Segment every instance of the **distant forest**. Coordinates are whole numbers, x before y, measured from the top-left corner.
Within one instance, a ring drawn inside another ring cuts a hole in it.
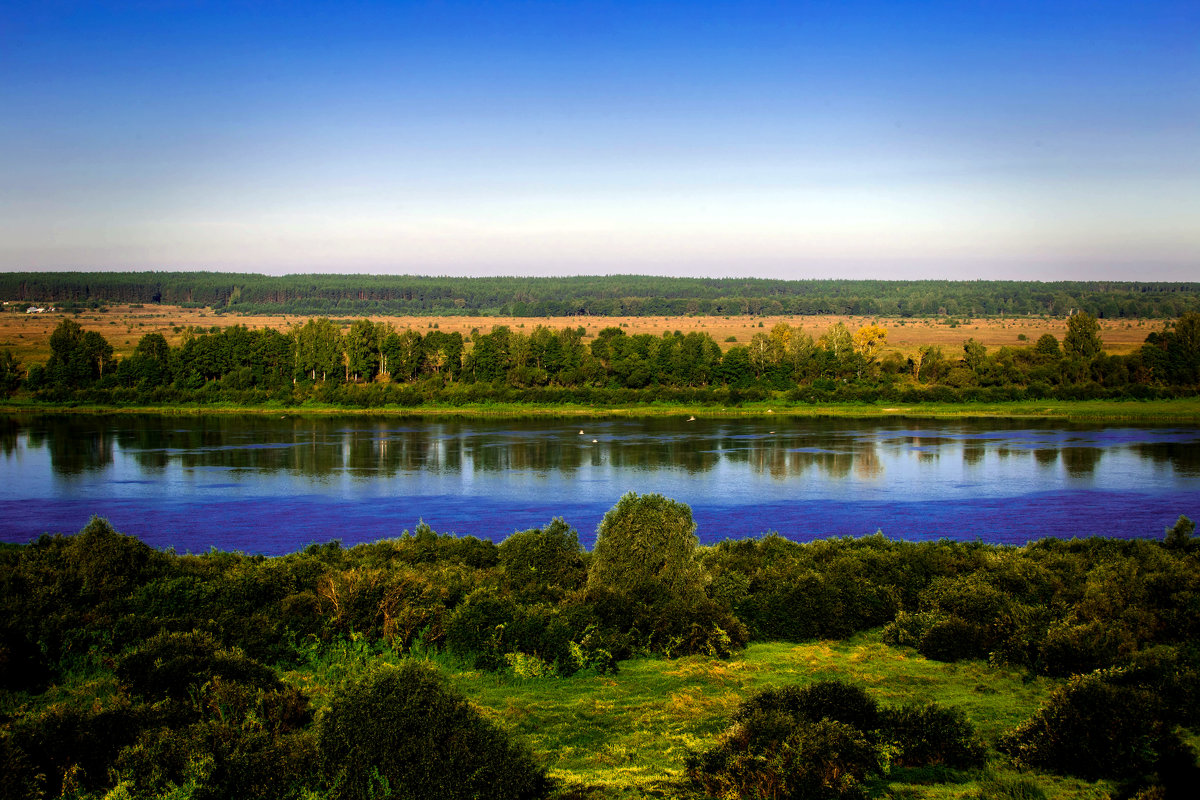
[[[382,314],[430,315],[595,316],[843,314],[898,317],[945,315],[995,316],[1028,315],[1067,316],[1079,310],[1098,318],[1176,318],[1188,311],[1200,311],[1200,283],[974,281],[792,280],[683,278],[629,275],[556,277],[484,277],[474,278],[362,275],[291,275],[279,277],[244,273],[178,272],[32,273],[0,273],[0,299],[78,305],[113,303],[162,303],[244,313],[280,313],[335,316]]]

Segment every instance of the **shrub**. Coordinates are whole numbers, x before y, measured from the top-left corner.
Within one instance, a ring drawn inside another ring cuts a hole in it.
[[[734,722],[740,722],[760,713],[772,713],[777,712],[814,721],[828,719],[844,723],[864,732],[874,731],[879,726],[879,711],[877,703],[862,688],[838,680],[828,680],[804,686],[789,686],[762,690],[741,704],[733,716]]]
[[[541,593],[553,585],[568,590],[577,589],[587,578],[577,532],[561,518],[555,518],[543,528],[513,533],[500,544],[498,550],[499,562],[504,569],[507,580],[515,589]]]
[[[601,586],[624,592],[644,591],[648,586],[660,590],[667,596],[680,596],[698,587],[694,557],[698,540],[695,534],[696,526],[689,507],[658,494],[639,495],[629,491],[605,515],[598,527],[589,573],[589,586]]]
[[[146,730],[134,745],[125,749],[119,756],[114,773],[127,792],[136,797],[175,796],[183,794],[192,800],[222,800],[229,797],[250,800],[282,800],[299,796],[305,784],[312,783],[316,752],[313,737],[307,733],[296,732],[275,736],[240,725],[208,720],[191,725],[177,728],[159,728]],[[173,791],[173,787],[186,787],[183,792]]]
[[[34,780],[40,791],[27,796],[70,796],[79,790],[95,789],[103,785],[108,768],[120,749],[136,737],[147,716],[144,708],[133,707],[127,697],[120,696],[106,704],[95,698],[73,697],[20,719],[14,727],[11,742],[4,748],[6,757],[18,771],[13,780],[19,783]]]
[[[862,732],[849,725],[828,719],[818,721],[800,720],[780,712],[755,711],[732,728],[717,745],[701,754],[691,753],[686,760],[686,773],[694,787],[716,797],[761,798],[803,798],[807,800],[857,800],[867,797],[862,784],[867,774],[879,770],[879,754]]]
[[[1113,685],[1098,673],[1076,678],[1054,692],[1044,706],[1031,718],[1003,736],[998,747],[1020,764],[1093,780],[1107,778],[1140,783],[1167,767],[1174,773],[1179,753],[1189,753],[1193,772],[1196,757],[1160,717],[1154,693],[1135,687]]]
[[[924,706],[913,705],[884,709],[880,716],[880,736],[893,742],[899,749],[894,762],[900,766],[922,766],[943,765],[959,769],[979,767],[985,762],[986,749],[975,730],[962,711],[932,703]]]
[[[282,686],[273,671],[236,650],[224,650],[208,633],[164,633],[123,654],[117,661],[116,674],[132,692],[154,701],[168,699],[182,701],[190,699],[198,688],[217,678],[263,689],[278,689]]]
[[[947,662],[971,658],[986,658],[989,653],[989,638],[986,631],[979,626],[955,616],[940,616],[922,633],[917,649],[920,653],[930,659]]]
[[[535,763],[530,752],[484,718],[429,665],[407,660],[398,667],[387,667],[338,688],[320,725],[318,745],[321,772],[331,799],[344,800],[383,796],[401,796],[418,800],[425,798],[506,798],[531,798],[544,796],[550,788],[544,769]]]

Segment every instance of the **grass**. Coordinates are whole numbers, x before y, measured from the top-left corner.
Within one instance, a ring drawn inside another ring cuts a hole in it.
[[[513,419],[532,418],[630,418],[690,416],[713,419],[736,418],[836,418],[1021,419],[1092,422],[1120,421],[1165,423],[1176,422],[1200,422],[1200,397],[1169,400],[1024,401],[1001,403],[931,403],[899,406],[860,404],[816,405],[802,404],[792,405],[780,400],[749,403],[733,408],[656,403],[618,407],[572,404],[542,405],[523,404],[427,405],[415,408],[397,406],[367,409],[310,403],[295,408],[273,403],[250,407],[233,403],[185,404],[170,406],[66,406],[19,401],[0,402],[0,409],[15,411],[98,414],[151,413],[169,415],[250,414],[395,416],[408,418],[449,417]]]
[[[962,708],[991,746],[1000,733],[1030,716],[1058,682],[977,661],[947,664],[926,660],[913,651],[885,646],[876,630],[841,641],[754,644],[729,662],[696,656],[677,660],[642,658],[623,662],[617,675],[582,674],[569,679],[524,679],[477,671],[444,656],[429,655],[480,710],[523,738],[571,797],[635,798],[683,796],[682,767],[687,751],[709,747],[728,724],[730,715],[744,697],[764,687],[838,678],[861,684],[884,705],[933,701]],[[874,784],[872,796],[899,798],[974,798],[1029,778],[1050,798],[1095,799],[1105,797],[1111,787],[1048,775],[1018,773],[993,749],[986,771],[964,772],[935,768],[895,770]],[[318,708],[326,703],[331,685],[369,662],[398,661],[399,655],[351,642],[336,652],[313,658],[286,678],[309,692]]]

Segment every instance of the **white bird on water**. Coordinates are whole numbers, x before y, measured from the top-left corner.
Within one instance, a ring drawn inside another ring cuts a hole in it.
[[[690,416],[688,420],[686,421],[695,421],[696,418],[694,416]]]
[[[579,435],[584,435],[584,431],[582,429],[579,431]]]

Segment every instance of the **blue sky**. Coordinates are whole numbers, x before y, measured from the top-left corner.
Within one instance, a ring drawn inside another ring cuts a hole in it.
[[[0,269],[165,269],[533,275],[625,272],[712,276],[1200,279],[1200,4],[1189,2],[556,2],[87,2],[0,2]]]

